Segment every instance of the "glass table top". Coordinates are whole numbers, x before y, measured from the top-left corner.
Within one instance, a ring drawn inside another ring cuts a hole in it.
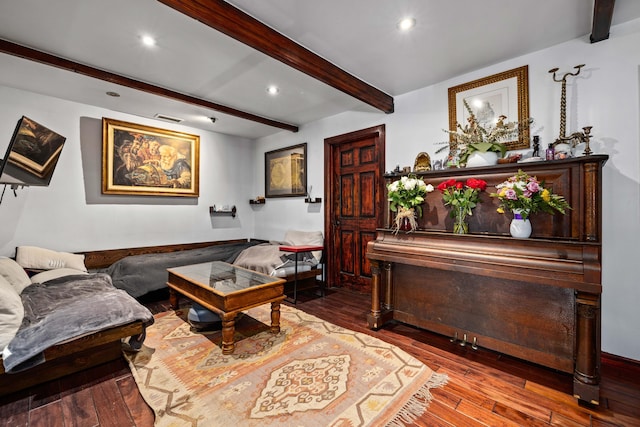
[[[199,284],[203,286],[208,287],[221,294],[226,294],[243,290],[261,285],[283,281],[281,278],[273,277],[235,266],[226,262],[218,261],[204,263],[184,266],[167,269],[172,273]]]

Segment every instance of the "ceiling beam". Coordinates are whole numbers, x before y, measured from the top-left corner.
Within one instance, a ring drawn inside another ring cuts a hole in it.
[[[270,126],[295,132],[299,130],[298,126],[273,120],[199,98],[147,83],[82,64],[47,53],[23,46],[0,38],[0,52],[12,55],[62,69],[137,90],[175,100],[211,109],[226,114]]]
[[[312,52],[237,8],[222,0],[157,0],[162,3],[277,60],[386,113],[394,113],[394,102],[393,97],[368,84]]]
[[[592,27],[592,33],[590,37],[591,43],[595,43],[609,38],[609,34],[611,25],[615,0],[594,0],[594,7]]]

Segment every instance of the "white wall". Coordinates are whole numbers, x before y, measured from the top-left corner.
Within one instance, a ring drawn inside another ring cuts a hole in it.
[[[567,92],[567,134],[589,125],[593,126],[592,151],[611,155],[603,171],[603,258],[602,345],[603,351],[640,361],[640,342],[637,338],[637,327],[640,323],[640,312],[637,308],[640,301],[640,259],[635,245],[640,239],[640,96],[639,91],[640,67],[640,19],[611,29],[611,39],[590,45],[587,36],[541,51],[466,74],[395,98],[395,113],[390,115],[349,112],[304,126],[297,134],[284,133],[261,139],[254,157],[257,173],[254,179],[255,194],[264,194],[264,151],[305,142],[309,144],[309,181],[315,196],[324,196],[323,142],[326,138],[384,123],[386,127],[386,169],[391,171],[396,165],[412,167],[416,154],[427,150],[435,160],[436,143],[448,139],[442,129],[448,127],[447,89],[453,86],[524,65],[529,65],[530,114],[535,120],[532,134],[540,135],[543,148],[560,134],[560,84],[553,82],[548,70],[558,66],[561,73],[572,71],[575,65],[586,63],[579,77],[568,79]],[[308,212],[300,198],[289,200],[269,199],[256,216],[256,234],[264,238],[279,239],[287,228],[323,229],[324,199],[321,213]]]
[[[4,154],[17,122],[24,115],[68,138],[49,187],[33,187],[17,190],[17,198],[8,187],[0,207],[0,255],[12,256],[19,245],[34,245],[57,250],[78,251],[245,238],[253,236],[253,214],[247,202],[253,185],[252,153],[254,148],[251,140],[219,134],[120,113],[0,86],[0,156]],[[200,198],[101,195],[102,117],[106,117],[200,135]],[[239,212],[236,218],[209,215],[209,206],[214,204],[235,204]]]

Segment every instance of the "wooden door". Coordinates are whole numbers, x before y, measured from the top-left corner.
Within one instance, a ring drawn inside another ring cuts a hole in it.
[[[340,286],[362,291],[371,291],[371,266],[365,255],[368,242],[375,239],[376,229],[382,226],[385,206],[384,195],[384,178],[385,129],[383,124],[375,127],[325,139],[325,195],[327,202],[325,206],[325,229],[327,256],[327,274],[328,286]]]

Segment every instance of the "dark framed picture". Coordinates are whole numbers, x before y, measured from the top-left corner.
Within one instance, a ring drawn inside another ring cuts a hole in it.
[[[281,197],[289,197],[306,196],[307,178],[307,171],[306,153],[307,143],[271,151],[265,153],[265,195],[268,198]]]
[[[0,160],[0,183],[33,186],[45,186],[49,184],[63,148],[66,138],[27,117],[23,116],[18,122],[5,156],[4,161]]]
[[[466,124],[469,115],[464,105],[464,100],[470,106],[479,124],[485,127],[491,124],[495,124],[501,115],[506,117],[505,122],[516,122],[521,123],[529,119],[528,74],[528,66],[523,66],[456,86],[448,89],[449,117],[449,129],[455,132],[457,123]],[[507,150],[525,149],[529,147],[529,126],[522,126],[517,139],[505,142]]]
[[[103,194],[168,196],[199,197],[199,136],[111,119],[103,118],[103,145],[102,190]]]

